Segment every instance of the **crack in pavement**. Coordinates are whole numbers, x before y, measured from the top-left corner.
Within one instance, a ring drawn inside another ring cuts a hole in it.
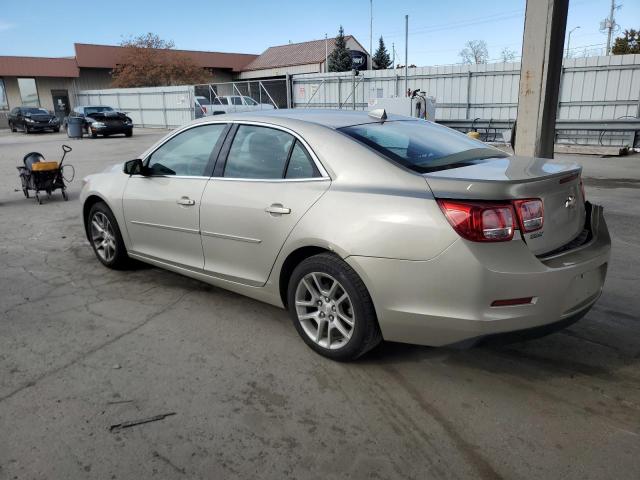
[[[33,379],[3,396],[0,396],[0,403],[9,399],[28,388],[32,387],[44,379],[61,371],[79,362],[87,357],[108,346],[113,344],[124,337],[140,329],[159,316],[165,313],[176,305],[186,296],[191,292],[187,291],[182,294],[174,301],[169,304],[140,323],[109,340],[88,350],[70,361],[60,366],[45,372]]]

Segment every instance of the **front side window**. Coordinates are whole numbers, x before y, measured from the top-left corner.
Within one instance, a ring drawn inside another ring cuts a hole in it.
[[[149,158],[148,166],[151,175],[160,176],[172,175],[191,176],[204,176],[208,165],[211,154],[226,128],[226,124],[210,124],[189,129],[172,138],[156,150]]]
[[[254,106],[258,105],[258,104],[255,100],[250,97],[245,96],[244,98],[245,102],[247,105]]]
[[[470,164],[487,158],[506,157],[508,154],[449,128],[425,121],[390,121],[382,123],[372,123],[341,128],[340,131],[365,144],[384,156],[410,169],[420,173],[424,173]]]
[[[35,79],[31,78],[18,78],[18,85],[21,97],[22,105],[28,107],[39,107],[40,105]]]
[[[242,105],[242,101],[241,97],[233,96],[235,97],[231,97],[232,103],[234,105]]]
[[[0,78],[0,110],[8,110],[9,107],[8,104],[5,87],[3,79]]]
[[[241,125],[238,129],[228,155],[223,177],[257,179],[282,179],[293,142],[295,140],[293,136],[287,133],[276,129],[249,125]]]

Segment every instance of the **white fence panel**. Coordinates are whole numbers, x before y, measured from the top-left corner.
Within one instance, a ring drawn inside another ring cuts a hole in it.
[[[515,62],[478,65],[464,65],[437,67],[409,68],[408,87],[413,90],[418,88],[436,98],[436,120],[472,120],[473,118],[515,121],[517,110],[520,64]],[[565,60],[562,75],[558,118],[565,120],[609,120],[640,116],[640,55],[623,55],[619,56],[593,57]],[[351,93],[353,89],[353,80],[350,72],[294,75],[292,79],[293,106],[299,108],[353,108]],[[356,109],[366,109],[370,99],[404,95],[404,70],[363,71],[356,79]]]
[[[182,125],[193,119],[194,113],[194,88],[190,86],[175,86],[167,87],[129,88],[81,91],[77,93],[76,105],[108,105],[116,109],[127,113],[132,119],[135,126],[151,128],[174,128]]]

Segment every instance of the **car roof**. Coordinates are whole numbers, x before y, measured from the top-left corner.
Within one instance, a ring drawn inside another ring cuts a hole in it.
[[[365,111],[327,109],[300,109],[281,109],[254,111],[228,114],[211,117],[207,117],[197,120],[197,122],[205,122],[214,118],[223,122],[226,119],[237,121],[260,121],[283,125],[289,124],[294,121],[317,124],[334,129],[337,129],[349,126],[373,123],[380,123],[379,119],[369,116],[369,112]],[[387,121],[401,120],[406,121],[417,121],[416,118],[391,114],[387,116]]]

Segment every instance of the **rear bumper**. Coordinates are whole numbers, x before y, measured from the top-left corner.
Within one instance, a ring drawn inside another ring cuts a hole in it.
[[[346,259],[365,281],[374,302],[383,336],[386,340],[437,346],[469,341],[473,343],[489,335],[525,330],[552,325],[564,321],[574,321],[586,314],[599,297],[604,283],[610,252],[610,239],[601,207],[592,207],[590,221],[592,238],[582,246],[545,258],[536,258],[521,239],[499,244],[475,243],[459,239],[438,256],[428,261],[411,261],[353,256]],[[493,300],[533,297],[533,301],[526,305],[491,307]]]

